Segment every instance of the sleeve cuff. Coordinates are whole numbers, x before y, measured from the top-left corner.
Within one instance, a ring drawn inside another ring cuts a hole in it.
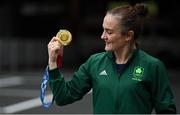
[[[48,69],[49,76],[49,80],[51,80],[62,79],[60,72],[58,68],[57,68],[50,70]]]

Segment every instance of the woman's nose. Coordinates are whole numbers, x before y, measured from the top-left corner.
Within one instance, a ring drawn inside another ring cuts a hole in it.
[[[101,36],[101,39],[105,39],[106,38],[105,33],[104,31]]]

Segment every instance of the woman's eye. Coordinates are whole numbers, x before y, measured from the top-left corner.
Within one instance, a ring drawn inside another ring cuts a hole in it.
[[[108,34],[112,34],[112,32],[110,31],[107,32]]]

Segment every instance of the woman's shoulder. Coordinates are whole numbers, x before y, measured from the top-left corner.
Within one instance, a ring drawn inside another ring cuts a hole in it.
[[[88,60],[95,62],[93,61],[99,61],[106,58],[108,53],[106,52],[100,52],[98,53],[92,54],[89,58]]]
[[[154,56],[148,53],[143,50],[139,50],[139,55],[138,53],[139,56],[138,57],[143,61],[149,63],[158,64],[162,64],[163,62],[161,60]]]
[[[89,58],[88,60],[91,61],[95,62],[100,61],[106,59],[108,58],[106,57],[110,57],[108,56],[112,54],[109,52],[100,52],[98,53],[92,54]]]
[[[108,54],[108,52],[101,52],[93,54],[89,57],[92,58],[99,58],[106,57]]]
[[[107,57],[108,54],[108,52],[99,52],[99,53],[92,54],[85,63],[85,65],[88,65],[89,66],[89,65],[96,65],[103,62],[103,59],[104,61],[107,59],[106,57]],[[105,59],[105,60],[104,59]]]

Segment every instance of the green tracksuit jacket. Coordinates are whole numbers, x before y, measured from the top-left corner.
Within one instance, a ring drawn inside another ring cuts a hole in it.
[[[163,63],[159,60],[149,55],[140,49],[135,49],[132,56],[127,63],[125,68],[121,74],[118,73],[116,67],[115,58],[112,52],[104,52],[95,54],[90,57],[85,63],[81,65],[77,72],[75,72],[70,81],[65,81],[58,69],[51,70],[49,73],[50,78],[49,83],[52,90],[54,99],[59,106],[69,104],[81,99],[92,87],[93,103],[93,109],[95,114],[102,113],[108,113],[112,114],[119,113],[151,113],[154,108],[156,113],[165,112],[176,112],[176,107],[174,103],[173,96],[169,83],[167,74]]]

